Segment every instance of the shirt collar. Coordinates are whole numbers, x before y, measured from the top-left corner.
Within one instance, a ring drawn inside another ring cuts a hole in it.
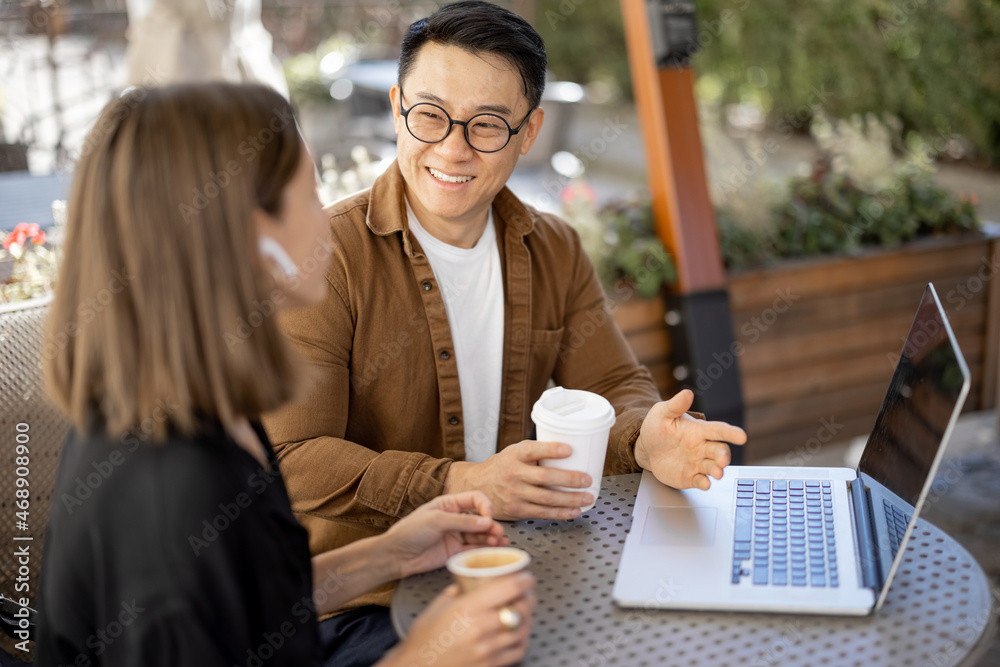
[[[481,236],[476,242],[472,248],[462,248],[448,244],[435,237],[423,227],[412,208],[408,199],[404,196],[407,215],[407,222],[410,232],[426,250],[429,245],[435,246],[453,255],[463,256],[471,256],[485,251],[485,247],[489,245],[491,237],[495,241],[496,234],[494,223],[494,215],[492,207],[488,210],[488,216],[486,225]]]

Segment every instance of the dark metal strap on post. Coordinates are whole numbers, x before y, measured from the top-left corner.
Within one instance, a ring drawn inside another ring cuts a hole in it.
[[[674,375],[681,385],[692,389],[695,395],[695,408],[706,414],[707,418],[743,426],[743,403],[738,362],[740,351],[733,337],[728,292],[723,289],[684,294],[668,294],[666,319],[670,333]],[[742,448],[732,447],[733,463],[742,463]]]

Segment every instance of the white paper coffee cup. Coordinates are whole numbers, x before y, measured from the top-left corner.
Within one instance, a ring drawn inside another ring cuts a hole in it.
[[[555,387],[546,390],[534,405],[531,416],[536,426],[536,440],[546,442],[561,442],[571,445],[573,452],[570,457],[561,459],[543,459],[539,461],[539,466],[584,472],[591,476],[592,485],[586,490],[593,495],[595,502],[581,510],[586,511],[593,508],[600,491],[610,430],[615,422],[614,408],[605,398],[592,392]],[[551,487],[560,490],[581,492],[581,488]]]

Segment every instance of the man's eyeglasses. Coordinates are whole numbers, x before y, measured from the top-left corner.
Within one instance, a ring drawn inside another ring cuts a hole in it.
[[[478,114],[466,121],[453,120],[442,107],[431,103],[418,103],[407,109],[403,108],[402,91],[400,87],[400,109],[408,130],[413,137],[424,143],[437,143],[444,140],[450,134],[453,124],[462,126],[466,140],[473,149],[485,153],[497,152],[505,148],[513,136],[517,134],[525,125],[534,109],[529,112],[518,126],[513,129],[505,119],[497,115],[488,113]]]

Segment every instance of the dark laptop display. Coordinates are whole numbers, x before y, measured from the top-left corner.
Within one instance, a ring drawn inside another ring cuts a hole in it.
[[[857,470],[859,483],[852,489],[855,502],[855,516],[864,582],[881,591],[901,558],[899,551],[905,543],[906,530],[911,526],[942,450],[941,446],[957,408],[964,400],[969,372],[944,317],[933,288],[928,286],[895,367],[893,376]]]
[[[962,390],[964,378],[968,373],[964,361],[958,357],[930,290],[928,290],[921,303],[860,463],[858,471],[907,502],[911,507],[916,505],[932,466]]]

